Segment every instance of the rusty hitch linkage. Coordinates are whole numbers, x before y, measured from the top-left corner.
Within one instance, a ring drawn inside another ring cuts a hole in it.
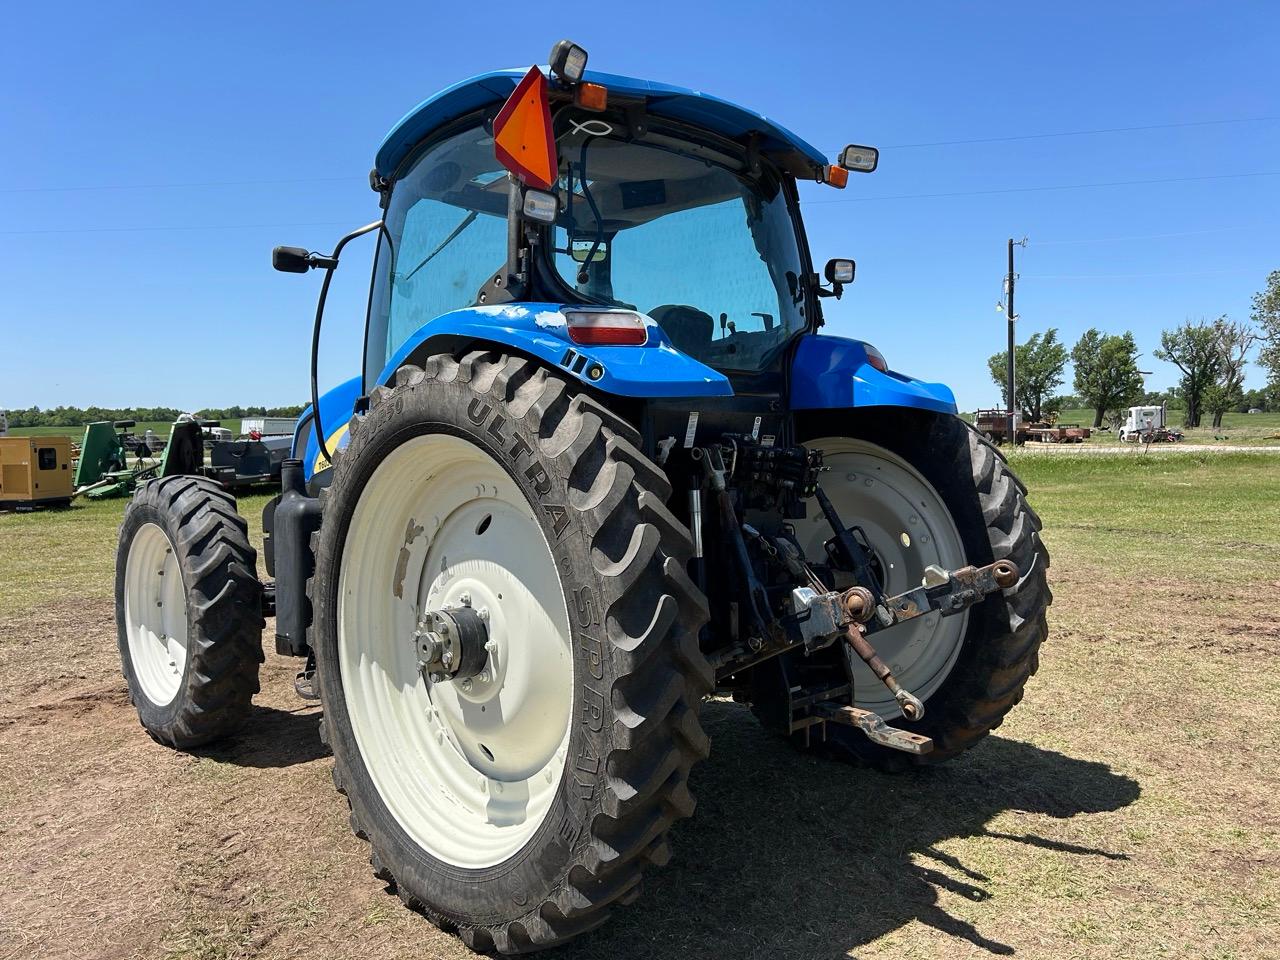
[[[922,586],[878,602],[870,590],[862,586],[821,594],[803,587],[793,592],[795,607],[809,609],[809,618],[800,625],[810,649],[823,645],[835,634],[852,648],[894,696],[908,722],[924,717],[924,706],[916,696],[900,685],[889,666],[880,658],[867,635],[934,611],[946,616],[958,614],[984,599],[988,594],[1016,585],[1019,575],[1017,566],[1009,560],[1000,560],[982,567],[967,566],[950,572],[936,566],[927,567]],[[826,718],[862,727],[873,740],[880,740],[880,730],[871,730],[871,718],[853,718],[846,713]]]

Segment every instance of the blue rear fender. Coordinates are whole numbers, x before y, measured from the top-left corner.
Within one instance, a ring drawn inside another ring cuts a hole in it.
[[[635,399],[732,397],[733,391],[727,376],[675,349],[662,329],[647,317],[648,339],[644,346],[581,346],[570,341],[559,304],[532,303],[468,308],[448,313],[427,323],[409,337],[382,369],[376,383],[389,384],[400,365],[436,352],[459,340],[492,344],[528,354],[602,392]],[[901,407],[955,415],[957,410],[952,390],[943,384],[924,382],[893,371],[883,372],[871,365],[865,342],[840,337],[804,335],[793,356],[791,375],[791,409],[804,410]],[[330,450],[347,445],[347,426],[362,388],[362,379],[355,376],[320,397],[321,417]],[[307,479],[329,465],[320,452],[309,405],[300,416],[294,439],[294,456],[302,457]]]
[[[945,384],[926,382],[893,371],[883,372],[871,365],[865,341],[822,335],[804,335],[793,357],[791,374],[791,408],[797,410],[840,409],[875,407],[901,407],[954,415],[958,412],[953,392]]]
[[[362,387],[362,377],[356,376],[342,383],[321,395],[319,399],[322,426],[326,435],[327,446],[330,451],[344,448],[348,440],[347,429]],[[292,457],[303,459],[304,477],[309,481],[317,471],[327,468],[329,464],[320,451],[311,405],[307,404],[298,418],[293,440]]]
[[[631,398],[730,397],[733,391],[725,375],[676,350],[665,333],[651,318],[644,317],[649,337],[643,346],[584,346],[571,342],[559,303],[514,303],[501,305],[471,307],[447,313],[423,325],[402,344],[380,372],[377,383],[389,384],[399,366],[434,352],[432,342],[480,341],[507,347],[536,358],[605,393]]]

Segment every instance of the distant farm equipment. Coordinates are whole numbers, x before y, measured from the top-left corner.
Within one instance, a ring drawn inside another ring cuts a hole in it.
[[[135,421],[97,421],[86,426],[74,477],[74,495],[96,500],[131,495],[140,483],[153,478],[198,471],[203,467],[203,445],[200,424],[194,420],[174,422],[167,443],[149,430],[140,437],[132,432]]]
[[[1027,424],[1026,429],[1027,439],[1047,443],[1081,443],[1087,440],[1091,435],[1091,429],[1077,424],[1044,423],[1046,424]]]
[[[156,478],[178,474],[206,476],[228,490],[279,481],[281,464],[291,446],[291,436],[233,438],[232,431],[218,423],[185,416],[172,425],[167,441],[148,428],[142,436],[133,432],[135,421],[97,422],[86,425],[74,476],[74,494],[94,500],[131,495],[141,482]]]
[[[210,446],[207,475],[226,488],[235,489],[261,483],[280,483],[281,464],[289,454],[292,444],[291,436],[264,436],[260,438],[247,437],[235,440],[217,441]]]
[[[1029,441],[1049,443],[1082,443],[1091,437],[1091,429],[1078,424],[1061,424],[1056,422],[1056,415],[1044,421],[1024,422],[1025,417],[1019,416],[1016,426],[1015,444],[1023,444]],[[999,445],[1007,442],[1010,411],[1001,409],[979,409],[975,415],[974,426],[986,439]]]
[[[246,417],[241,420],[241,434],[252,438],[259,437],[278,437],[285,436],[292,437],[297,423],[296,418],[286,417]]]
[[[71,456],[71,442],[66,437],[0,437],[0,508],[26,510],[39,506],[64,506],[70,503],[73,493],[70,468]]]

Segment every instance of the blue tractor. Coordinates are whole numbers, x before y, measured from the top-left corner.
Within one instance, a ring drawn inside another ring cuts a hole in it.
[[[322,728],[356,834],[370,843],[373,868],[407,903],[479,950],[513,954],[562,943],[601,924],[615,905],[635,900],[645,867],[668,860],[668,829],[695,810],[688,773],[711,747],[697,717],[707,695],[731,696],[802,751],[895,770],[954,757],[982,739],[1021,698],[1046,632],[1048,557],[1024,489],[995,449],[959,418],[950,389],[896,372],[870,343],[822,334],[824,304],[854,278],[850,259],[813,267],[797,200],[798,180],[844,186],[849,173],[875,169],[876,151],[851,144],[836,162],[773,121],[722,99],[661,83],[585,71],[586,51],[563,40],[545,68],[488,73],[447,88],[403,117],[378,150],[371,180],[383,216],[342,239],[331,255],[277,247],[277,269],[325,272],[313,337],[311,406],[300,419],[278,497],[265,509],[265,580],[233,498],[204,477],[170,476],[142,485],[125,514],[118,555],[117,620],[125,676],[145,728],[160,741],[185,749],[229,733],[246,717],[257,686],[265,617],[275,615],[276,651],[306,659],[297,689],[323,702]],[[350,381],[320,395],[314,371],[325,293],[346,242],[366,232],[377,238],[360,370]]]

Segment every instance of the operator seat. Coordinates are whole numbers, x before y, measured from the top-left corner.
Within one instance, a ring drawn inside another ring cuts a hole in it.
[[[649,316],[662,327],[677,349],[694,357],[705,356],[706,349],[710,346],[714,329],[714,321],[710,315],[690,305],[678,304],[664,304],[649,311]]]

